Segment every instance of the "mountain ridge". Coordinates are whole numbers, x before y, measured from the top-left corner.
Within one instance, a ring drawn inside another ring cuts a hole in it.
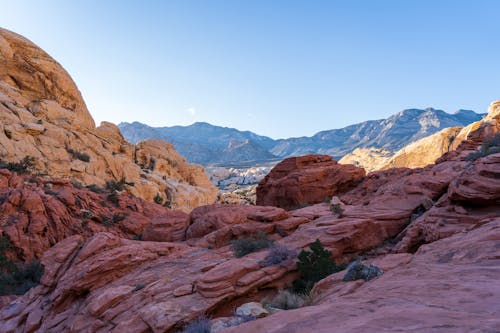
[[[205,165],[224,165],[230,163],[245,161],[250,162],[266,161],[272,159],[311,154],[326,154],[338,159],[358,148],[383,148],[394,152],[411,143],[449,127],[464,126],[481,119],[484,114],[479,114],[471,110],[460,109],[451,114],[441,110],[432,108],[420,109],[411,108],[403,110],[384,119],[370,120],[340,128],[321,131],[311,136],[292,137],[285,139],[274,139],[248,131],[240,131],[234,128],[218,126],[203,122],[196,122],[189,126],[154,127],[138,122],[127,123],[123,122],[118,125],[126,139],[133,143],[150,138],[158,138],[172,143],[175,147],[188,161]]]

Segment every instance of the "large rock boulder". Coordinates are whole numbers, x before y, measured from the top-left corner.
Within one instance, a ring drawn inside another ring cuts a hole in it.
[[[281,207],[288,210],[298,208],[302,206],[318,203],[330,200],[332,196],[345,192],[359,183],[365,174],[364,169],[351,165],[341,165],[334,161],[331,156],[325,155],[306,155],[306,156],[287,158],[275,166],[271,171],[259,184],[257,188],[257,205],[265,205]]]
[[[158,140],[148,140],[135,145],[130,144],[123,138],[118,127],[110,123],[104,122],[97,128],[74,82],[65,70],[45,52],[23,37],[0,28],[0,160],[7,162],[17,162],[28,156],[35,157],[35,172],[59,178],[68,178],[88,185],[93,184],[103,187],[107,181],[125,181],[124,188],[132,194],[151,201],[158,196],[172,207],[188,211],[197,206],[214,202],[216,197],[216,188],[211,185],[201,166],[191,165],[175,151],[172,145]]]

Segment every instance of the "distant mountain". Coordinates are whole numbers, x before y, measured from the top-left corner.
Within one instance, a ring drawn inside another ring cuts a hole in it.
[[[269,151],[275,144],[275,140],[268,137],[258,135],[248,131],[241,131],[231,128],[216,126],[202,122],[198,122],[188,126],[158,127],[151,127],[138,122],[131,123],[121,123],[118,125],[125,138],[131,142],[135,143],[142,140],[150,138],[156,138],[171,142],[174,146],[188,161],[205,165],[214,164],[229,164],[233,162],[254,161],[267,160],[277,158]]]
[[[240,131],[236,129],[217,126],[206,123],[195,123],[189,126],[157,127],[151,127],[138,122],[118,124],[126,139],[133,143],[150,138],[158,138],[173,143],[176,149],[190,162],[199,163],[204,165],[217,164],[223,165],[236,163],[267,160],[314,153],[327,154],[338,159],[357,148],[366,148],[373,147],[396,151],[413,142],[437,132],[444,128],[462,126],[481,119],[482,115],[469,110],[460,110],[453,114],[431,108],[423,110],[417,109],[408,109],[400,112],[386,119],[368,121],[338,129],[322,131],[311,137],[302,137],[276,140],[247,131]]]

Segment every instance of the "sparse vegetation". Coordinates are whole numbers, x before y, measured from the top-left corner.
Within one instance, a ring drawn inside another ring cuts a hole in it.
[[[124,186],[127,184],[124,178],[123,178],[119,181],[112,180],[106,181],[105,187],[108,191],[112,192],[117,191],[122,191],[124,190]]]
[[[124,214],[115,213],[114,215],[113,213],[112,220],[113,224],[116,223],[123,221],[126,217]]]
[[[43,274],[43,268],[39,261],[35,260],[27,264],[15,264],[11,262],[7,265],[2,267],[2,271],[0,274],[0,296],[5,295],[21,295],[38,284]]]
[[[500,133],[497,133],[494,137],[489,140],[485,141],[479,148],[477,152],[470,153],[467,157],[466,159],[469,161],[474,161],[482,157],[497,153],[500,153]]]
[[[210,333],[210,320],[207,316],[202,316],[192,321],[185,326],[182,331],[177,332],[179,333]]]
[[[261,231],[259,231],[256,237],[251,236],[247,238],[241,238],[231,241],[231,249],[236,257],[242,257],[248,254],[265,248],[269,248],[273,243],[273,241],[269,239],[265,233]]]
[[[304,299],[298,294],[292,291],[286,290],[280,290],[274,298],[270,299],[264,298],[261,302],[265,308],[271,308],[269,307],[285,310],[295,309],[304,306]]]
[[[341,217],[343,213],[343,210],[340,204],[336,203],[338,204],[332,204],[330,207],[330,211],[334,214],[339,215],[337,216]]]
[[[107,192],[104,189],[94,184],[90,184],[92,185],[87,185],[86,188],[95,193],[101,194]]]
[[[271,246],[269,251],[265,258],[259,263],[265,266],[270,266],[280,264],[289,260],[293,259],[297,257],[297,251],[289,248],[284,245],[280,244],[275,244]]]
[[[75,158],[84,162],[90,162],[90,157],[88,154],[77,151],[74,150],[70,148],[66,148],[66,151],[70,154],[71,154],[73,158]]]
[[[163,198],[159,195],[161,194],[157,193],[153,200],[154,200],[154,202],[161,205],[163,202]]]
[[[349,265],[343,278],[343,281],[353,281],[361,279],[368,281],[383,274],[382,270],[376,266],[371,264],[365,265],[360,260],[356,260]]]
[[[19,162],[6,162],[0,161],[0,169],[5,168],[11,171],[16,172],[20,174],[24,174],[32,172],[35,165],[35,158],[31,156],[26,156]]]
[[[303,294],[309,293],[315,283],[329,275],[343,269],[344,267],[336,265],[335,261],[332,258],[332,253],[324,248],[320,241],[318,239],[309,246],[311,251],[302,250],[298,257],[297,267],[299,271],[300,275],[293,283],[293,288],[296,293]]]
[[[138,283],[138,285],[137,283],[134,289],[134,292],[137,291],[144,289],[146,285],[142,283]]]
[[[107,196],[107,200],[114,204],[116,206],[118,206],[119,202],[119,196],[118,192],[114,191]]]

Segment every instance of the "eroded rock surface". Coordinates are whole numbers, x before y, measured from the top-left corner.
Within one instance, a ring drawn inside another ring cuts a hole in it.
[[[23,37],[0,28],[0,159],[4,161],[17,162],[28,156],[35,157],[35,171],[58,178],[68,178],[88,185],[93,184],[104,186],[105,182],[110,180],[119,181],[123,179],[127,182],[126,190],[132,194],[150,201],[158,195],[173,207],[188,211],[197,206],[214,202],[217,190],[210,183],[202,167],[189,164],[176,152],[171,144],[158,140],[148,140],[135,145],[130,144],[123,138],[118,127],[110,123],[104,122],[97,128],[75,84],[65,70],[45,52]]]
[[[257,205],[268,205],[280,207],[288,210],[299,208],[304,205],[308,205],[322,202],[329,199],[333,196],[345,192],[355,186],[362,178],[365,174],[364,169],[356,167],[352,165],[340,165],[329,156],[325,155],[306,155],[306,156],[287,158],[275,166],[271,171],[259,184],[257,188],[257,197],[256,201]]]

